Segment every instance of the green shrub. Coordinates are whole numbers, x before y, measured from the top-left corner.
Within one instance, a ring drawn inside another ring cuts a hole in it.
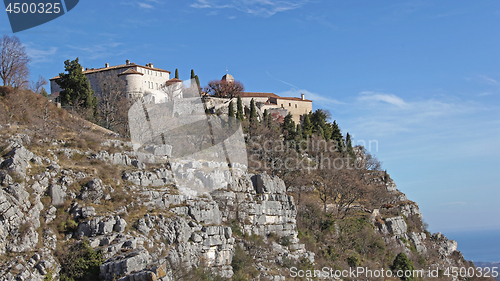
[[[241,230],[239,226],[239,221],[235,219],[230,222],[230,226],[233,234],[234,234],[241,237],[242,235],[243,237],[243,232]]]
[[[82,280],[84,281],[99,280],[99,266],[105,262],[101,252],[97,252],[89,246],[88,241],[83,241],[58,249],[56,255],[61,266],[60,276],[60,280],[65,281],[71,281]]]
[[[289,236],[283,236],[282,238],[281,236],[280,243],[283,246],[289,246],[291,244],[291,240]]]
[[[402,252],[398,254],[394,260],[391,270],[393,270],[396,275],[398,271],[402,271],[403,275],[400,279],[405,281],[409,281],[414,280],[413,276],[408,277],[404,276],[407,271],[413,272],[415,269],[413,264],[411,260]]]
[[[352,255],[347,258],[347,262],[351,268],[355,268],[359,266],[360,264],[361,266],[361,262],[357,255]]]
[[[244,280],[250,280],[258,275],[258,271],[254,268],[253,264],[253,260],[249,254],[244,251],[241,247],[237,246],[233,257],[231,265],[233,268],[234,275],[233,277],[233,281],[239,280],[243,281]]]

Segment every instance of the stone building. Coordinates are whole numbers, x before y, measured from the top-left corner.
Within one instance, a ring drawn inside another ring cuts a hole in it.
[[[300,98],[296,97],[281,97],[273,93],[259,92],[244,92],[240,94],[240,96],[245,104],[249,104],[252,98],[254,100],[255,104],[262,111],[267,110],[271,112],[275,111],[278,112],[283,112],[283,109],[292,114],[293,120],[296,124],[301,123],[301,117],[305,114],[307,114],[312,111],[312,100],[305,99],[305,95],[302,93]],[[231,82],[235,81],[233,75],[227,74],[222,77],[221,81]]]
[[[108,77],[118,77],[124,81],[125,81],[125,92],[128,97],[135,97],[150,93],[154,103],[169,97],[160,89],[170,80],[170,71],[165,70],[153,67],[153,63],[149,63],[144,66],[135,64],[127,60],[125,64],[115,66],[111,66],[106,62],[105,67],[96,69],[92,68],[82,69],[96,95],[100,95],[101,91],[99,86],[102,79]],[[51,93],[52,97],[56,97],[61,90],[62,90],[56,82],[59,77],[59,75],[50,79]]]

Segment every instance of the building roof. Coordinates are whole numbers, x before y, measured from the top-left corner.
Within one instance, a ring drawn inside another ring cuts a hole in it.
[[[304,99],[293,97],[277,97],[277,99],[286,100],[300,101],[307,102],[312,102],[312,100]]]
[[[239,94],[240,97],[245,98],[255,97],[256,98],[270,98],[268,97],[280,98],[280,97],[273,93],[254,92],[253,92],[243,92]]]
[[[177,78],[171,78],[173,79],[169,79],[166,83],[167,86],[170,85],[177,83],[182,83],[182,80],[181,80]]]
[[[130,74],[137,74],[144,75],[143,73],[139,72],[132,68],[130,68],[128,69],[123,72],[119,74],[118,75],[118,76]]]
[[[157,68],[151,67],[147,65],[146,66],[138,65],[134,63],[128,63],[130,64],[125,64],[107,67],[95,69],[87,69],[83,71],[83,74],[90,74],[105,71],[114,70],[124,68],[139,67],[150,70],[169,73],[172,73],[169,71]],[[50,80],[59,79],[59,75],[55,77],[48,79]]]

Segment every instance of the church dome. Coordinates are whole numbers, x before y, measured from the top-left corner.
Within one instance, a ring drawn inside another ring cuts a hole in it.
[[[233,76],[229,74],[227,74],[223,76],[221,80],[224,81],[229,82],[233,82],[235,81]]]

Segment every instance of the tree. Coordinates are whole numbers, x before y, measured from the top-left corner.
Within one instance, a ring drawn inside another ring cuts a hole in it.
[[[336,210],[336,214],[340,219],[344,219],[353,206],[356,201],[361,199],[366,192],[366,183],[363,179],[365,178],[363,170],[354,169],[346,167],[338,168],[325,167],[320,165],[316,171],[315,181],[313,179],[313,184],[318,191],[320,196],[320,199],[323,203],[325,213],[328,201],[332,203]]]
[[[231,100],[229,104],[228,115],[231,119],[231,117],[234,118],[235,116],[233,101]]]
[[[204,88],[205,92],[215,97],[222,98],[233,98],[237,96],[244,91],[244,87],[242,83],[238,81],[230,82],[218,80],[213,80],[209,82],[207,87]]]
[[[399,275],[402,275],[401,280],[409,281],[414,280],[413,272],[415,269],[413,264],[411,260],[402,252],[396,256],[396,257],[391,268],[397,275],[399,270],[400,271]],[[411,276],[409,273],[407,272],[411,272]]]
[[[290,113],[288,113],[286,117],[284,119],[282,126],[283,132],[286,140],[291,140],[295,138],[295,123],[293,120],[292,114]]]
[[[64,61],[66,74],[61,72],[56,82],[63,90],[59,93],[61,98],[61,102],[63,105],[74,106],[77,110],[82,109],[89,109],[94,111],[94,115],[97,105],[97,100],[85,75],[83,74],[82,67],[79,63],[79,59],[77,58],[72,61],[68,60]]]
[[[355,156],[356,157],[353,149],[352,144],[351,138],[349,133],[347,133],[346,138],[346,149],[349,156],[354,160],[355,160]]]
[[[257,114],[256,110],[255,103],[254,99],[252,97],[250,104],[250,122],[254,122],[253,123],[257,122]]]
[[[39,78],[37,82],[32,82],[31,89],[34,93],[41,94],[43,93],[41,92],[46,90],[42,87],[48,84],[48,81],[41,76],[39,76]]]
[[[175,78],[178,79],[179,79],[179,75],[178,70],[177,68],[175,71]]]
[[[304,139],[305,138],[310,137],[312,134],[312,128],[313,130],[312,124],[310,120],[310,114],[305,114],[302,126],[302,131]]]
[[[297,140],[301,140],[302,138],[302,130],[300,124],[297,124],[296,129],[296,138]]]
[[[200,88],[200,84],[198,76],[199,75],[195,75],[195,73],[193,69],[191,69],[191,74],[190,78],[195,80],[195,81],[198,86],[198,88]]]
[[[243,107],[241,98],[242,97],[238,96],[237,101],[237,109],[236,118],[241,121],[245,120],[244,119]]]
[[[124,92],[125,86],[125,81],[114,75],[99,76],[98,84],[100,89],[100,93],[98,97],[98,105],[97,110],[99,119],[98,123],[103,127],[123,135],[127,135],[128,131],[128,110],[131,105]]]
[[[342,136],[341,131],[336,123],[336,121],[334,121],[332,125],[331,123],[331,129],[332,131],[331,136],[331,140],[332,140],[336,143],[337,149],[338,153],[339,152],[343,151],[344,147],[343,137]]]
[[[2,80],[3,86],[20,87],[27,87],[29,73],[28,64],[30,60],[25,50],[25,48],[16,36],[11,37],[4,35],[0,42],[0,77]]]

